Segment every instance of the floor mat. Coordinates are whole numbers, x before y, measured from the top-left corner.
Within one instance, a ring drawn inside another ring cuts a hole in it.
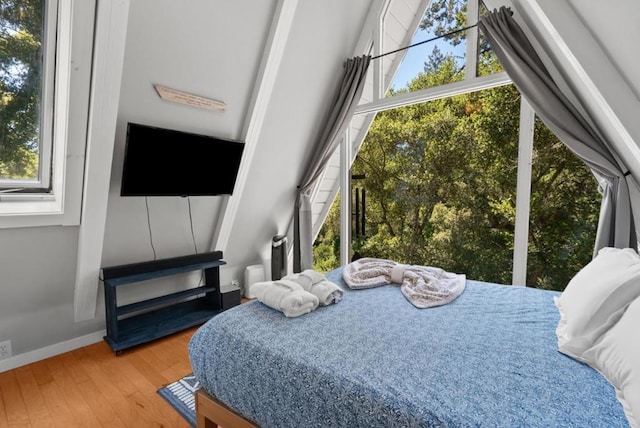
[[[162,388],[157,391],[182,417],[194,427],[196,426],[195,411],[195,392],[199,387],[198,382],[193,374],[190,374]]]

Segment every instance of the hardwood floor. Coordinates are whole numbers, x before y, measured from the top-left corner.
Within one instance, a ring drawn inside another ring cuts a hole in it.
[[[12,370],[0,374],[0,428],[9,427],[83,427],[143,427],[188,428],[189,424],[157,393],[158,389],[191,372],[187,346],[196,327],[150,343],[126,350],[117,357],[106,343],[102,342]]]

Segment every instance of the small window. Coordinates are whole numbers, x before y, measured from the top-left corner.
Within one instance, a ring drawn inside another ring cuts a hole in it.
[[[80,220],[82,189],[90,98],[91,69],[93,50],[93,34],[96,12],[96,0],[77,2],[70,0],[0,0],[0,228],[58,225],[78,225]]]
[[[0,107],[0,190],[3,194],[34,193],[49,193],[51,189],[51,167],[53,92],[55,55],[56,2],[40,0],[5,0],[0,3]]]

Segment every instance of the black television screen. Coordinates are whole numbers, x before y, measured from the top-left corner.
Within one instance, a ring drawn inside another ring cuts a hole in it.
[[[231,195],[233,192],[245,143],[236,141],[133,123],[128,123],[127,131],[121,188],[121,196],[196,196]]]

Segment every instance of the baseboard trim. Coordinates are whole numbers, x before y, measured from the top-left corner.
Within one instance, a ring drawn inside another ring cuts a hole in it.
[[[106,334],[106,330],[102,330],[91,334],[76,338],[38,349],[22,354],[17,355],[0,361],[0,373],[7,371],[70,351],[102,341]]]

